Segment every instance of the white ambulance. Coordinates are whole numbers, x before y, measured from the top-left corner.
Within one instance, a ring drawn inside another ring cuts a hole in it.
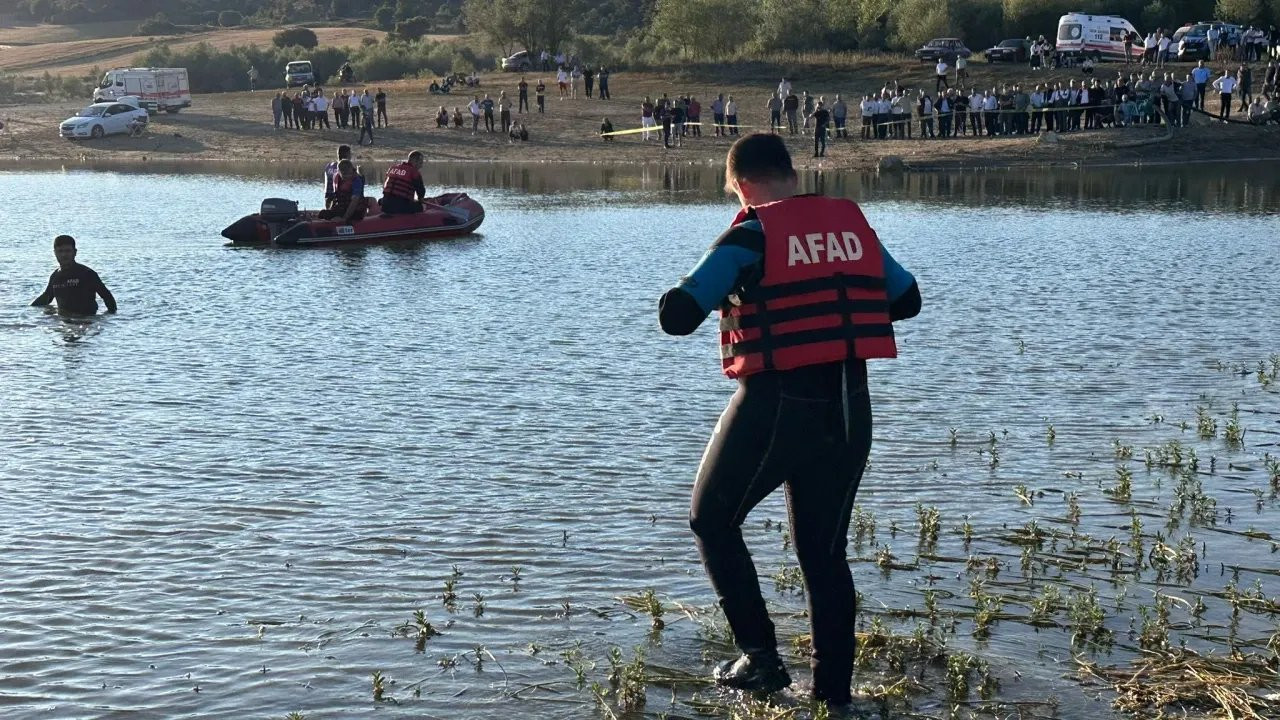
[[[1057,55],[1079,58],[1088,57],[1097,60],[1125,60],[1125,39],[1131,33],[1137,34],[1138,39],[1133,49],[1136,59],[1140,59],[1143,49],[1140,34],[1128,20],[1117,16],[1095,15],[1073,12],[1062,16],[1059,21],[1055,51]]]
[[[106,72],[99,87],[94,90],[93,99],[95,103],[115,100],[123,96],[137,96],[145,109],[155,112],[162,111],[173,113],[192,105],[187,69],[183,68],[117,68]]]

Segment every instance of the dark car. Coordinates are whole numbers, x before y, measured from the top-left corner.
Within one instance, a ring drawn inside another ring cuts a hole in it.
[[[953,58],[960,57],[969,58],[973,52],[967,48],[959,38],[936,38],[928,42],[914,53],[920,61],[936,61],[942,58]]]
[[[998,62],[1002,61],[1013,62],[1026,62],[1030,51],[1030,43],[1025,39],[1007,39],[1002,41],[997,45],[984,51],[984,56],[988,62]]]
[[[1208,34],[1209,23],[1186,24],[1174,32],[1166,56],[1166,60],[1175,60],[1190,61],[1210,58],[1209,57],[1207,32]]]

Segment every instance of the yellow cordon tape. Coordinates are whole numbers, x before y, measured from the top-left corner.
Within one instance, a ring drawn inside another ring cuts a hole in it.
[[[662,126],[659,124],[653,126],[614,131],[607,133],[600,133],[601,137],[615,136],[648,132],[662,134]],[[714,126],[726,129],[738,129],[760,127],[749,125],[734,125],[722,124],[717,126],[713,123],[693,122],[684,122],[683,126]],[[775,129],[786,129],[786,126],[775,126]],[[679,124],[672,122],[672,128]]]

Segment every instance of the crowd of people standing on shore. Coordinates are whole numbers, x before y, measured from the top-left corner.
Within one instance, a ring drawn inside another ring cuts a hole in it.
[[[339,89],[327,95],[322,87],[306,85],[290,97],[288,91],[276,92],[271,101],[274,129],[318,130],[336,127],[342,129],[350,128],[360,130],[359,144],[364,145],[366,136],[370,145],[374,142],[374,128],[389,127],[386,92],[380,87],[372,94],[367,87],[358,93],[353,89]],[[329,118],[331,112],[333,117],[332,125]]]

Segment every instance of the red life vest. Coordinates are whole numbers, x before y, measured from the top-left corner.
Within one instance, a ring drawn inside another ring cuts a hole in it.
[[[349,204],[352,199],[356,174],[352,173],[350,177],[346,177],[336,172],[333,177],[333,207],[338,208],[344,208]]]
[[[737,378],[768,370],[784,370],[851,359],[892,358],[897,354],[890,317],[881,245],[857,204],[847,200],[813,196],[797,196],[754,208],[765,234],[762,278],[757,286],[745,291],[738,304],[728,305],[721,310],[720,331],[722,369],[729,378]],[[747,217],[743,210],[734,224]]]
[[[387,197],[400,197],[411,201],[416,199],[416,181],[421,181],[421,176],[417,168],[407,161],[390,167],[387,171],[382,194]]]

